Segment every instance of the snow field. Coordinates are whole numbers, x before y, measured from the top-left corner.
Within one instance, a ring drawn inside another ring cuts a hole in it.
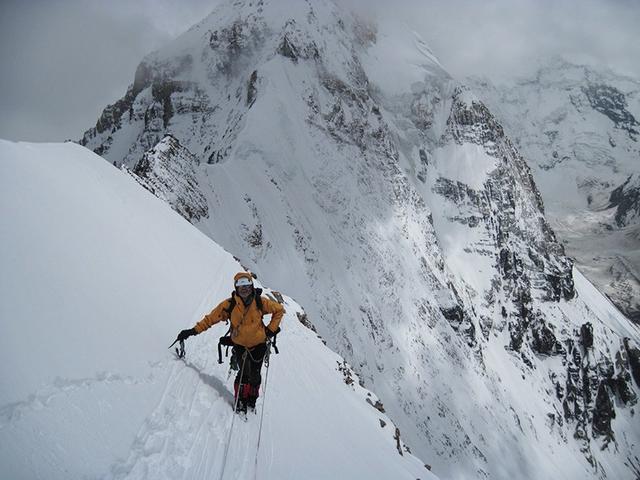
[[[337,367],[343,360],[325,347],[315,334],[297,322],[300,307],[288,298],[279,343],[281,354],[271,356],[271,370],[256,412],[265,407],[261,445],[255,469],[259,415],[249,415],[246,422],[232,416],[233,384],[227,364],[217,365],[216,340],[227,328],[220,325],[186,342],[186,362],[177,360],[167,347],[180,329],[190,327],[230,292],[233,274],[241,269],[233,257],[203,235],[163,203],[138,186],[134,180],[76,144],[29,144],[0,141],[0,262],[3,266],[0,282],[0,474],[1,478],[219,479],[230,424],[234,424],[224,478],[407,478],[435,478],[415,456],[398,454],[392,421],[364,400],[377,398],[356,384],[347,385]]]

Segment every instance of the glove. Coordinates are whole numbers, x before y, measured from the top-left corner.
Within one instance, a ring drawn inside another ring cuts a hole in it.
[[[196,329],[192,328],[190,329],[182,330],[178,335],[177,339],[178,341],[182,341],[193,335],[197,335]]]
[[[265,333],[268,339],[269,338],[273,338],[280,330],[280,328],[278,328],[276,332],[271,331],[268,327],[265,327]]]

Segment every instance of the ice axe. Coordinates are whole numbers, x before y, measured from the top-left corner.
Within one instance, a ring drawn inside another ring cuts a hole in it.
[[[175,352],[178,357],[178,358],[183,359],[185,356],[184,340],[178,338],[170,345],[169,349],[171,349],[178,341],[180,346],[175,348]]]

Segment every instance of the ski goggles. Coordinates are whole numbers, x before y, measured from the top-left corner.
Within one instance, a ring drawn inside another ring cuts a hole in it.
[[[252,286],[253,284],[251,280],[245,277],[242,277],[236,281],[235,284],[236,287],[248,286]]]

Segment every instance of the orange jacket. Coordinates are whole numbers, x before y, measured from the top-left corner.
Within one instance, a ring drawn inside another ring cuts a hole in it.
[[[261,315],[254,298],[249,306],[245,306],[241,297],[236,294],[236,304],[230,315],[226,311],[230,304],[229,298],[218,305],[200,321],[194,327],[197,333],[201,333],[220,321],[231,320],[231,340],[236,344],[251,348],[266,341],[265,327]],[[277,331],[285,311],[282,305],[261,295],[263,313],[273,315],[267,327],[273,332]],[[237,281],[238,277],[246,276],[251,279],[250,274],[244,272],[235,276]]]

